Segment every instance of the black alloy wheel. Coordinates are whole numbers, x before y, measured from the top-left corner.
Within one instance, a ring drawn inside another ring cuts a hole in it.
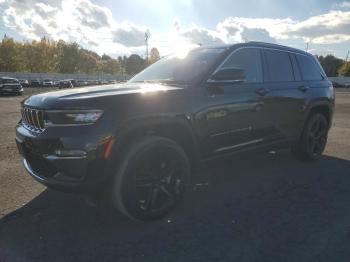
[[[308,135],[308,147],[309,151],[313,156],[318,157],[322,154],[325,148],[327,140],[328,128],[328,124],[324,117],[322,115],[318,114],[313,120],[311,124],[309,125],[311,126]]]
[[[128,155],[128,163],[126,167],[122,169],[123,174],[117,174],[121,176],[117,181],[119,193],[119,208],[123,213],[132,218],[138,220],[148,220],[157,218],[163,216],[173,209],[182,198],[189,181],[189,164],[185,153],[176,143],[168,139],[157,137],[151,137],[142,141],[132,148]]]
[[[317,160],[321,157],[326,146],[328,134],[329,126],[328,122],[324,115],[319,113],[316,113],[311,116],[306,123],[303,133],[299,141],[292,149],[292,151],[297,158],[302,160],[309,161]]]

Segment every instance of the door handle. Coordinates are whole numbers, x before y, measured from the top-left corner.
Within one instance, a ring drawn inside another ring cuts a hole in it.
[[[309,88],[309,86],[307,86],[301,85],[303,86],[299,86],[298,89],[302,92],[306,92]]]
[[[264,96],[270,92],[270,90],[265,88],[260,88],[255,91],[258,95],[263,96]]]

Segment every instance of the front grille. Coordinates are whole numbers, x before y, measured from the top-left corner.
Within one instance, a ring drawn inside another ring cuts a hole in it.
[[[40,132],[44,131],[45,128],[44,123],[44,113],[42,110],[27,108],[28,107],[23,107],[21,110],[22,118],[22,122],[24,126],[32,131],[39,132]]]

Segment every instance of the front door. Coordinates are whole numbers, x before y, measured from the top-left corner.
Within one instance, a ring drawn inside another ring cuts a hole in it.
[[[217,81],[209,79],[203,87],[203,93],[206,103],[195,115],[195,127],[200,140],[201,147],[204,157],[225,153],[240,149],[244,147],[256,145],[263,142],[266,135],[265,130],[266,128],[264,119],[262,119],[264,107],[264,101],[262,96],[258,94],[262,81],[262,71],[260,50],[256,48],[241,48],[232,52],[214,73],[222,69],[232,68],[244,70],[245,80],[241,81]]]

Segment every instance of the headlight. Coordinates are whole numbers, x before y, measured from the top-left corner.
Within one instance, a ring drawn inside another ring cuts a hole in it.
[[[51,126],[62,126],[83,125],[87,125],[95,123],[101,116],[103,114],[103,110],[64,110],[60,111],[46,111],[45,114],[45,118],[44,122],[46,127]]]

